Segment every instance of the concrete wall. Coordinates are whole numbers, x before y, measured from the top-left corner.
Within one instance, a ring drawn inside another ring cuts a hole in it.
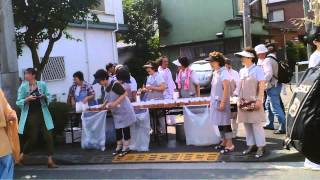
[[[83,71],[85,78],[85,80],[92,83],[93,79],[93,75],[97,69],[103,69],[107,63],[112,62],[114,58],[113,54],[112,31],[89,29],[86,33],[86,30],[81,28],[71,28],[67,30],[71,34],[76,38],[81,39],[81,42],[70,40],[63,38],[55,44],[54,48],[51,54],[51,57],[62,56],[64,57],[66,70],[66,78],[62,80],[47,82],[48,86],[50,92],[57,95],[59,101],[64,101],[66,100],[69,87],[72,85],[73,80],[72,76],[74,72],[79,71]],[[23,56],[19,57],[18,61],[19,67],[19,71],[20,77],[23,77],[23,73],[22,70],[32,66],[31,54],[29,48],[24,48],[23,52]],[[40,46],[38,51],[41,58],[45,52],[46,46],[46,42]],[[99,86],[96,86],[95,88],[99,97],[100,93]],[[87,36],[87,40],[86,42],[85,36]]]
[[[162,13],[165,19],[169,21],[172,26],[169,34],[165,36],[160,36],[160,41],[162,45],[171,45],[191,43],[204,41],[217,40],[216,33],[225,31],[225,37],[229,38],[242,36],[242,31],[239,25],[233,29],[225,28],[225,21],[233,19],[238,15],[236,11],[237,7],[234,0],[166,0],[162,0]],[[253,24],[252,33],[257,34],[267,35],[267,31],[262,28],[264,24],[262,20],[255,20]],[[265,0],[261,0],[263,1],[262,6],[263,18],[266,18],[266,11]]]

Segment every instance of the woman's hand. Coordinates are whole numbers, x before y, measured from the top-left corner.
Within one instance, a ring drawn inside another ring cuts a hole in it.
[[[116,107],[116,104],[112,102],[108,103],[107,102],[106,108],[108,109],[112,109]]]
[[[87,104],[88,102],[88,97],[85,97],[82,102],[83,104]]]
[[[255,110],[260,110],[258,109],[262,108],[262,104],[261,100],[257,100],[255,104]]]
[[[225,102],[223,101],[221,101],[219,107],[219,111],[224,111],[225,109]]]
[[[38,98],[36,96],[32,95],[28,96],[25,100],[26,102],[30,102],[36,100]]]
[[[150,85],[148,86],[146,86],[146,90],[149,91],[153,91],[154,89],[154,87]]]

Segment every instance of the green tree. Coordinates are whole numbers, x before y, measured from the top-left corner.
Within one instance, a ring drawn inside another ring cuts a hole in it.
[[[144,64],[149,60],[154,60],[160,56],[160,48],[159,33],[163,34],[167,33],[171,26],[161,15],[161,0],[123,0],[124,10],[124,16],[126,24],[128,24],[128,31],[123,37],[126,43],[130,43],[134,44],[134,56],[127,63],[133,76],[137,79],[138,83],[141,84],[145,77],[145,73],[141,73],[141,69]]]
[[[286,46],[287,44],[287,52],[288,64],[289,62],[290,66],[294,66],[294,65],[298,60],[299,58],[299,54],[298,49],[297,49],[295,44],[291,41],[287,41]]]
[[[38,70],[37,79],[40,79],[43,70],[48,61],[54,45],[63,35],[69,39],[73,39],[73,37],[65,31],[70,23],[82,23],[89,19],[95,22],[99,21],[96,15],[89,10],[96,7],[100,4],[100,0],[13,0],[13,7],[16,30],[17,42],[17,51],[20,56],[21,54],[23,45],[25,45],[30,49],[34,68]],[[37,51],[39,44],[44,42],[47,42],[47,47],[44,56],[40,57]]]

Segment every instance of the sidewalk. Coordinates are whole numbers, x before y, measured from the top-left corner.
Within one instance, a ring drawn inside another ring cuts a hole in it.
[[[241,152],[246,149],[245,140],[245,133],[242,125],[240,125],[238,134],[239,138],[233,139],[236,147],[235,152],[225,155],[221,155],[218,162],[290,162],[303,161],[304,157],[293,148],[290,151],[283,149],[283,143],[284,135],[274,135],[272,131],[266,129],[267,144],[266,148],[267,152],[266,156],[260,159],[256,159],[252,156],[250,157],[241,155]],[[77,143],[73,145],[68,145],[64,144],[56,146],[56,151],[54,157],[57,161],[58,164],[63,165],[108,164],[112,163],[113,158],[111,154],[114,147],[107,147],[105,152],[94,150],[82,150],[80,144]],[[213,146],[205,147],[187,146],[183,143],[177,142],[175,139],[175,127],[169,127],[169,141],[163,140],[159,143],[150,143],[150,152],[154,153],[179,152],[215,152]],[[45,154],[40,151],[32,154],[30,156],[26,161],[26,165],[38,165],[47,163]],[[286,107],[287,107],[293,93],[287,85],[287,94],[282,96],[283,101]],[[291,89],[295,89],[293,85]]]
[[[238,137],[234,141],[236,147],[235,151],[227,155],[221,155],[218,162],[290,162],[303,161],[303,156],[293,149],[289,151],[282,148],[282,146],[284,135],[274,135],[272,131],[266,131],[267,141],[267,152],[266,156],[260,159],[257,159],[252,156],[251,157],[241,155],[241,152],[246,149],[244,133],[240,125],[239,139]],[[107,151],[103,152],[96,150],[85,150],[81,149],[80,145],[81,144],[77,143],[73,145],[57,145],[54,157],[59,165],[76,165],[99,164],[111,164],[113,157],[111,154],[114,147],[107,147]],[[169,136],[169,141],[163,140],[159,143],[151,143],[150,148],[150,152],[154,153],[177,152],[215,152],[213,146],[201,147],[191,146],[187,146],[183,143],[177,142],[175,139],[175,132],[174,128],[169,128],[170,135]],[[46,155],[41,151],[33,153],[26,159],[26,165],[37,165],[46,164]]]

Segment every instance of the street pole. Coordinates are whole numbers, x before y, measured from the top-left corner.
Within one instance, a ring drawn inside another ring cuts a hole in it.
[[[19,84],[18,75],[18,71],[17,58],[15,38],[15,31],[13,17],[12,4],[12,0],[1,0],[0,3],[0,86],[4,92],[9,102],[13,106],[16,100],[17,88]]]
[[[243,3],[243,26],[244,42],[244,47],[252,47],[251,30],[251,24],[250,7],[250,0],[244,0]]]
[[[304,16],[305,18],[309,18],[309,15],[310,5],[308,1],[309,0],[303,0]],[[313,26],[311,22],[307,22],[306,20],[305,25],[305,30],[308,35],[309,35],[309,34],[311,31],[313,27],[311,26]],[[307,50],[308,60],[309,58],[310,57],[312,53],[312,49],[310,44],[307,44]]]

